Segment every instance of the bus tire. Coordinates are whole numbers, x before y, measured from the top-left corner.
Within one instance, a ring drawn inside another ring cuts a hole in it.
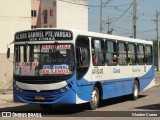
[[[90,109],[95,110],[99,105],[100,96],[99,93],[99,89],[96,87],[94,87],[92,91],[91,99],[90,104]]]
[[[52,105],[48,104],[40,104],[40,107],[45,110],[49,110],[52,109]]]
[[[139,85],[137,81],[134,81],[132,92],[132,99],[134,100],[138,99],[139,93]]]

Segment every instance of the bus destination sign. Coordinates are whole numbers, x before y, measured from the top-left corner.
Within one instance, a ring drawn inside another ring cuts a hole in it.
[[[30,41],[49,41],[64,40],[71,40],[73,39],[73,35],[71,31],[63,30],[35,30],[33,31],[19,32],[15,34],[15,42],[19,42]]]

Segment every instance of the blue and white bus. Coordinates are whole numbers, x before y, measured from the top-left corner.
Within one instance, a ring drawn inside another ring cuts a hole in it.
[[[154,64],[153,43],[150,41],[129,38],[105,34],[77,30],[57,29],[50,28],[46,29],[38,29],[22,31],[15,33],[14,44],[14,60],[13,83],[13,97],[15,102],[22,102],[35,104],[39,104],[43,108],[49,108],[53,104],[79,104],[88,102],[91,109],[96,109],[98,106],[101,100],[126,95],[130,95],[134,100],[138,98],[139,92],[140,92],[155,85],[154,76]],[[9,51],[7,56],[9,58]]]

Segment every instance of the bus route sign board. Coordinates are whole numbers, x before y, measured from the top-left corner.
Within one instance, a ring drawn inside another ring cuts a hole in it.
[[[73,33],[71,31],[65,30],[31,30],[33,31],[29,31],[17,32],[15,35],[15,42],[19,42],[32,41],[49,41],[64,40],[72,40],[73,38]]]

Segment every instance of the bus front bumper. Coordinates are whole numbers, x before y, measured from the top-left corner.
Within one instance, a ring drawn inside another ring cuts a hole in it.
[[[35,91],[28,90],[24,90],[14,87],[13,88],[13,98],[14,102],[28,103],[37,104],[76,104],[76,93],[70,88],[64,89],[64,88],[56,90],[42,91],[39,92]]]

